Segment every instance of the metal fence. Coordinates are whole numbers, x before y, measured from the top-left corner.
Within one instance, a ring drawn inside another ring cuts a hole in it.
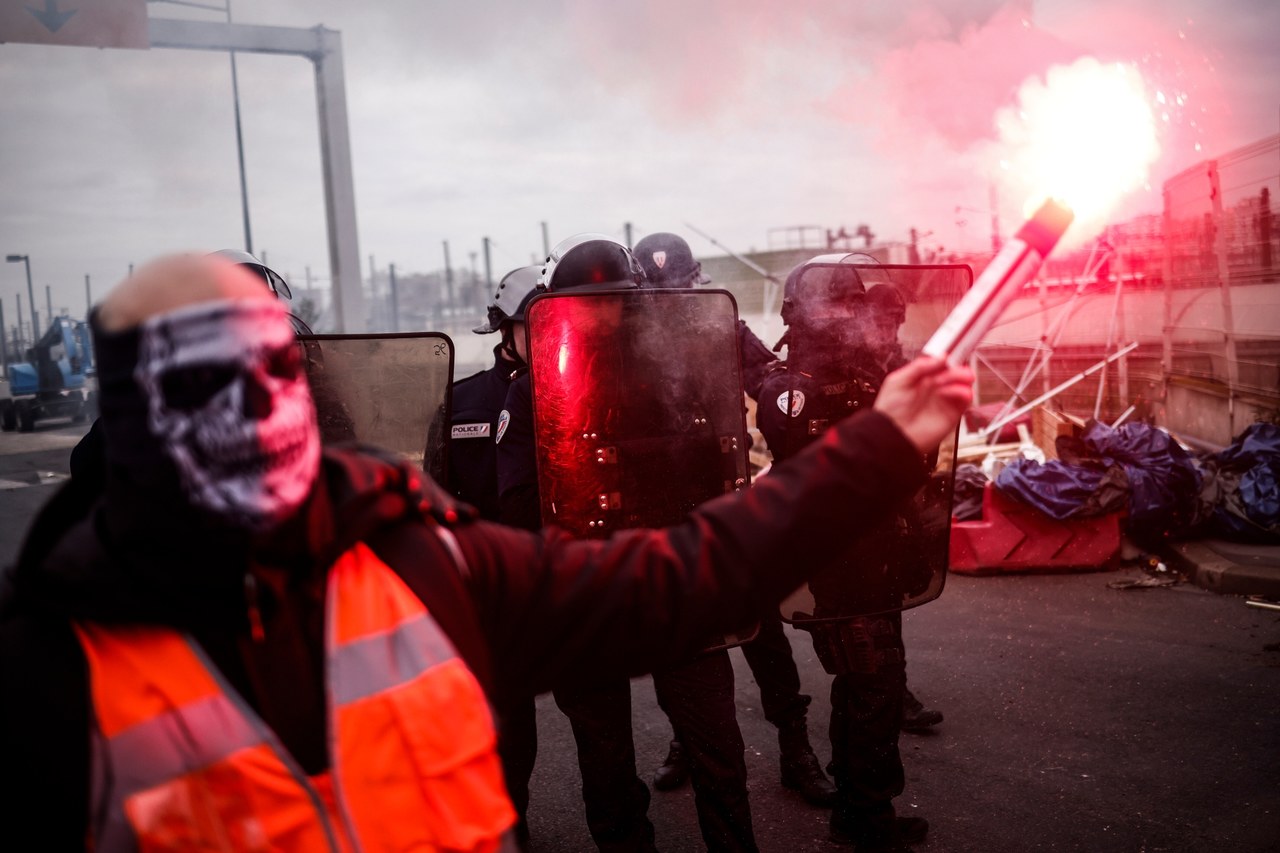
[[[1165,233],[1163,343],[1162,359],[1167,414],[1173,427],[1182,418],[1185,427],[1215,443],[1224,443],[1257,418],[1274,418],[1280,407],[1280,250],[1280,234],[1273,211],[1280,188],[1280,134],[1196,165],[1164,183],[1163,228]]]

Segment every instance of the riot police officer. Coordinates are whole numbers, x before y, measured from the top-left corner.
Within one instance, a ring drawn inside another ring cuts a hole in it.
[[[687,242],[677,234],[658,231],[643,238],[634,246],[634,254],[644,271],[647,285],[656,288],[690,288],[697,284],[709,284],[712,280],[703,273],[701,263],[695,259]],[[761,384],[768,369],[777,359],[773,352],[757,337],[744,320],[739,319],[737,330],[744,390],[753,400],[757,399]]]
[[[554,700],[570,721],[577,748],[587,822],[592,838],[602,851],[655,851],[653,826],[647,815],[650,796],[647,786],[637,777],[631,723],[630,681],[625,673],[589,673],[583,683],[561,684],[553,690]],[[514,527],[536,530],[543,525],[538,479],[531,382],[526,369],[511,384],[496,430],[498,484],[501,521]],[[540,287],[548,291],[577,289],[584,290],[636,288],[643,274],[624,245],[601,235],[582,235],[557,244],[539,278]],[[528,775],[514,783],[527,789]]]
[[[453,494],[476,508],[484,520],[498,521],[500,516],[497,480],[497,447],[495,440],[509,385],[526,365],[524,309],[537,290],[540,266],[523,266],[505,274],[488,304],[486,321],[474,329],[475,334],[500,334],[500,340],[494,348],[494,366],[458,381],[452,388],[451,435],[446,487]],[[527,813],[529,798],[528,782],[536,760],[537,744],[535,697],[526,694],[510,695],[499,684],[494,708],[498,719],[499,752],[513,805],[517,813],[516,837],[523,846],[528,840]]]
[[[812,806],[831,807],[837,791],[824,774],[810,743],[807,730],[807,708],[812,698],[800,692],[800,681],[792,650],[776,610],[762,615],[756,638],[740,647],[760,688],[762,705],[767,720],[778,728],[782,785],[798,791]],[[677,234],[660,232],[645,236],[635,246],[635,255],[645,271],[647,287],[682,289],[709,283],[687,242]],[[664,700],[663,676],[655,673],[659,702],[675,728],[667,757],[652,778],[657,790],[672,790],[681,786],[690,774],[691,761],[684,734],[674,722],[682,709],[671,709]],[[766,372],[778,360],[740,318],[737,331],[744,389],[751,398],[757,400]],[[715,691],[710,686],[705,689],[707,704],[714,702]],[[697,699],[698,688],[692,685],[684,691]]]
[[[526,365],[524,322],[524,307],[536,293],[540,266],[519,267],[507,273],[501,280],[487,307],[487,320],[473,330],[477,334],[500,333],[500,340],[494,348],[494,366],[456,382],[452,390],[451,438],[449,446],[448,490],[476,508],[484,519],[497,521],[499,517],[496,436],[509,385]]]
[[[678,352],[692,341],[719,340],[717,351],[733,359],[735,329],[688,303],[729,307],[729,301],[707,296],[581,301],[592,308],[573,312],[572,333],[554,345],[559,352],[582,353],[561,388],[549,379],[537,391],[539,409],[553,412],[572,405],[575,431],[601,438],[589,443],[554,432],[538,436],[542,507],[554,506],[555,517],[541,520],[574,526],[574,507],[593,505],[598,493],[618,495],[610,523],[659,526],[725,489],[725,482],[746,483],[745,432],[728,452],[721,441],[730,420],[742,431],[741,392],[735,370],[716,375],[700,368],[693,372],[658,341],[671,341]],[[714,648],[653,674],[659,702],[684,737],[690,754],[699,824],[709,850],[756,851],[746,784],[745,746],[736,721],[732,667],[721,641]],[[652,842],[647,814],[648,792],[636,777],[630,713],[630,686],[625,673],[598,673],[590,685],[561,685],[553,695],[570,719],[578,743],[588,824],[601,849],[646,849]],[[558,246],[545,281],[550,291],[631,288],[643,278],[624,246],[599,237]],[[529,458],[533,442],[523,426],[532,419],[516,399],[523,382],[513,388],[509,422],[499,447],[500,459],[517,446]],[[616,463],[599,469],[591,455],[600,444],[616,449]],[[504,500],[510,509],[515,484],[504,480]],[[611,346],[577,345],[574,340],[597,342],[608,337]],[[586,450],[586,474],[574,465]],[[589,536],[604,522],[595,520],[585,532]],[[573,399],[563,402],[556,394],[566,389]],[[532,340],[535,351],[553,344]],[[667,312],[656,306],[679,303]],[[533,359],[535,371],[547,362]]]
[[[904,509],[896,520],[863,541],[848,562],[862,566],[858,588],[839,582],[834,571],[813,580],[816,617],[833,617],[799,626],[811,631],[816,652],[826,671],[832,674],[830,731],[837,796],[831,820],[831,840],[854,845],[861,851],[901,850],[925,837],[929,824],[922,818],[896,816],[892,800],[904,790],[904,775],[898,747],[905,686],[905,663],[900,610],[904,597],[887,575],[904,570],[896,563],[910,562],[909,511]],[[758,422],[776,461],[787,459],[820,435],[831,424],[871,406],[884,376],[903,362],[896,332],[905,315],[905,302],[893,284],[879,284],[866,291],[854,267],[842,265],[832,256],[822,256],[796,268],[787,279],[783,308],[789,359],[769,373],[762,388]],[[841,619],[834,618],[845,612],[871,614]]]

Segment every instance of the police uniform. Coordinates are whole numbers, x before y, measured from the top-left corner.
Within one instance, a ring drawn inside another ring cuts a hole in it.
[[[838,790],[832,817],[833,835],[847,835],[861,842],[887,843],[894,837],[895,813],[892,800],[904,790],[903,768],[898,748],[905,684],[905,663],[900,612],[881,612],[875,615],[807,626],[824,669],[832,674],[830,735],[833,755],[830,768]],[[865,351],[849,358],[843,367],[829,366],[824,370],[806,374],[781,363],[769,373],[762,386],[757,422],[777,462],[791,457],[839,421],[871,407],[884,375],[903,362],[899,352],[884,366]],[[837,585],[859,596],[855,607],[867,613],[901,606],[901,593],[873,582],[855,585],[829,584],[827,589],[815,578],[816,615],[838,612],[851,602],[834,600]],[[900,542],[901,519],[895,519],[863,541]],[[856,549],[846,560],[864,580],[875,575]]]
[[[495,442],[501,413],[510,384],[522,368],[508,356],[501,344],[494,348],[495,364],[456,383],[452,389],[452,411],[446,486],[449,492],[474,507],[485,520],[498,521],[500,517],[497,480],[497,446]],[[515,696],[498,684],[495,690],[494,709],[498,720],[499,752],[509,793],[518,816],[517,837],[522,846],[528,841],[527,814],[529,798],[528,783],[536,761],[537,746],[536,707],[533,695],[522,692]]]
[[[569,720],[576,744],[587,823],[593,839],[601,850],[644,851],[654,849],[654,828],[647,816],[649,788],[637,777],[631,723],[630,681],[624,673],[595,673],[583,683],[561,684],[552,690],[557,705]],[[535,531],[542,526],[530,379],[525,370],[510,385],[496,434],[498,479],[502,523]],[[516,780],[527,789],[528,779]]]
[[[744,391],[754,400],[758,399],[762,383],[769,369],[777,360],[775,355],[754,333],[744,320],[739,319],[737,333],[741,368]]]
[[[497,446],[495,442],[501,413],[510,383],[521,366],[504,353],[503,344],[494,348],[495,364],[454,384],[452,390],[452,414],[447,487],[450,492],[479,511],[482,518],[493,521],[500,519],[497,478]]]

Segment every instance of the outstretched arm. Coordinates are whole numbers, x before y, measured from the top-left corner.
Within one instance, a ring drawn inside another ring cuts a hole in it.
[[[533,536],[489,525],[458,531],[473,572],[472,580],[499,679],[515,678],[537,692],[581,671],[642,673],[692,654],[713,632],[740,629],[807,579],[808,574],[889,513],[919,487],[924,476],[919,454],[953,430],[969,400],[968,371],[954,371],[938,363],[918,362],[885,381],[889,396],[884,406],[837,424],[820,439],[743,492],[710,501],[693,511],[684,523],[661,530],[624,531],[604,541],[576,541],[554,528]]]

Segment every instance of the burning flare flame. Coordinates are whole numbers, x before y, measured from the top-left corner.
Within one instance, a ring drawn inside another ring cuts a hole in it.
[[[1030,214],[1047,196],[1061,200],[1075,212],[1078,224],[1100,226],[1117,203],[1127,193],[1145,185],[1149,168],[1160,154],[1155,116],[1141,75],[1134,66],[1116,63],[1105,65],[1088,56],[1068,66],[1052,66],[1043,79],[1034,76],[1023,83],[1017,95],[1018,107],[1000,110],[995,118],[1005,156],[1000,165],[1025,200],[1024,214]]]

